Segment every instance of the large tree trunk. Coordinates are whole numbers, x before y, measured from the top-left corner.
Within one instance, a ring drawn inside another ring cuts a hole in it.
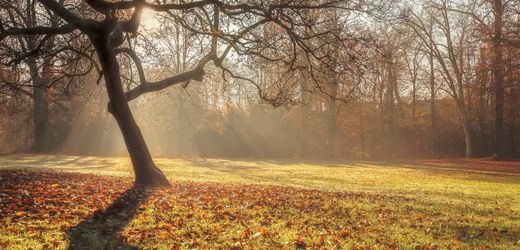
[[[518,102],[516,89],[513,86],[510,90],[510,101],[512,108],[509,115],[510,119],[509,123],[510,131],[510,136],[509,134],[510,142],[510,149],[509,147],[510,153],[510,157],[513,158],[517,158],[517,135],[518,129],[517,131],[518,117],[518,110],[517,112],[519,105],[516,103]]]
[[[493,67],[495,94],[495,137],[494,158],[499,159],[504,157],[504,140],[503,121],[504,99],[504,81],[503,66],[502,39],[502,26],[503,4],[502,0],[493,0],[494,24],[493,23],[494,28],[493,45],[494,54],[493,63]]]
[[[385,112],[386,118],[385,124],[387,132],[385,140],[385,152],[386,158],[394,158],[395,154],[395,149],[394,151],[396,141],[395,130],[395,102],[394,95],[397,79],[395,73],[395,65],[393,61],[393,56],[389,56],[388,60],[386,64],[388,74],[387,75],[387,81],[386,104],[387,108]]]
[[[436,92],[435,85],[435,76],[433,62],[433,57],[431,57],[430,62],[430,71],[431,69],[430,76],[430,116],[431,128],[430,126],[431,132],[431,156],[435,158],[437,155],[437,145],[436,140],[437,142],[436,123],[436,108],[435,97],[436,99],[435,90]]]
[[[311,94],[309,90],[309,83],[307,77],[309,76],[306,74],[302,74],[301,79],[300,88],[301,102],[299,114],[300,132],[299,141],[299,145],[297,150],[297,154],[296,154],[298,158],[309,158],[309,140],[308,136],[309,132],[310,108],[311,104]]]
[[[108,109],[110,113],[114,116],[120,128],[128,151],[131,159],[135,176],[135,184],[146,186],[169,186],[170,184],[160,169],[156,167],[140,130],[133,116],[125,96],[121,81],[119,64],[117,62],[115,53],[106,36],[100,35],[92,39],[98,55],[104,74],[104,78],[110,102]]]
[[[437,133],[436,126],[437,128],[436,121],[436,105],[435,101],[436,95],[435,76],[434,52],[430,50],[429,55],[429,64],[430,72],[429,76],[430,98],[430,116],[431,128],[430,126],[431,132],[431,155],[434,159],[437,155]],[[429,34],[429,43],[432,49],[434,45],[433,36],[433,26],[431,24]]]
[[[49,130],[48,125],[49,115],[48,90],[46,86],[33,86],[33,97],[34,105],[33,112],[34,134],[35,142],[33,151],[36,153],[44,153],[48,152],[49,148]]]
[[[509,130],[510,132],[509,139],[510,137],[510,151],[509,153],[511,158],[516,158],[516,153],[517,149],[516,144],[516,129],[514,125],[511,125]]]
[[[415,76],[412,82],[412,114],[413,128],[415,131],[416,123],[416,81]]]
[[[472,158],[473,156],[473,147],[471,131],[469,125],[469,121],[466,119],[464,119],[463,122],[463,127],[465,139],[466,153],[466,158]]]
[[[502,86],[497,86],[495,92],[495,142],[494,153],[493,158],[500,159],[504,158],[504,145],[505,144],[504,137],[503,120],[504,98],[504,90]]]
[[[464,104],[458,104],[459,106],[459,110],[461,117],[463,129],[465,140],[465,144],[466,158],[470,158],[474,157],[473,146],[472,133],[470,125],[470,122],[464,106],[460,106]]]
[[[38,153],[46,153],[48,149],[49,138],[48,137],[48,124],[49,114],[48,91],[47,85],[45,77],[41,77],[38,71],[38,68],[35,57],[31,57],[28,61],[29,68],[32,79],[32,88],[33,110],[33,116],[32,114],[34,129],[34,137],[35,141],[31,152]],[[48,75],[46,71],[49,69],[47,65],[43,69],[43,76]]]
[[[478,144],[477,153],[481,156],[485,154],[485,134],[485,114],[484,91],[484,87],[482,83],[477,83],[481,86],[478,86],[478,100],[477,109],[478,131]]]
[[[359,104],[359,113],[360,129],[361,149],[362,159],[364,162],[365,158],[365,136],[363,119],[362,102],[360,99]]]
[[[337,108],[337,104],[335,98],[337,90],[337,87],[334,87],[333,94],[333,98],[330,98],[329,103],[329,108],[327,120],[328,129],[327,140],[327,158],[331,158],[335,157],[335,144],[336,136],[337,112],[338,114]]]

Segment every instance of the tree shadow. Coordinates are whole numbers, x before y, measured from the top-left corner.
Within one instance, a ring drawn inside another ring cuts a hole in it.
[[[244,166],[236,164],[232,165],[217,165],[212,163],[206,159],[184,159],[187,161],[193,164],[193,166],[207,168],[216,171],[230,174],[234,174],[239,172],[248,171],[260,170],[261,168],[260,167],[252,166]]]
[[[68,249],[139,249],[126,241],[120,234],[137,213],[141,204],[147,200],[153,190],[143,187],[135,186],[126,191],[120,196],[110,205],[106,208],[97,210],[88,218],[68,230],[67,234],[70,244]]]

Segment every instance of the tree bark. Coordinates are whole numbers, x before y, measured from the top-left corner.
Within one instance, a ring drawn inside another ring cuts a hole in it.
[[[431,156],[435,158],[437,156],[436,129],[436,110],[435,97],[436,99],[435,90],[435,70],[434,66],[433,55],[430,55],[429,61],[430,67],[430,87],[430,103],[431,135]]]
[[[473,156],[473,145],[471,132],[468,119],[467,118],[463,118],[463,128],[465,139],[466,154],[466,158],[472,158]]]
[[[135,184],[145,186],[170,186],[169,182],[162,172],[154,164],[152,157],[140,130],[133,116],[125,96],[120,75],[120,70],[113,47],[109,43],[108,34],[93,34],[91,37],[99,58],[103,70],[106,87],[110,102],[108,108],[109,112],[114,116],[120,128],[128,151],[131,159],[135,176]]]
[[[33,86],[33,100],[34,104],[33,113],[34,133],[35,143],[33,152],[38,153],[44,153],[48,152],[49,148],[49,130],[48,125],[49,115],[48,90],[46,86]]]
[[[310,113],[311,97],[307,90],[308,86],[307,78],[306,80],[307,75],[304,75],[302,81],[300,88],[301,88],[301,95],[302,101],[300,113],[300,121],[301,135],[299,138],[299,146],[297,154],[297,158],[309,158],[309,141],[308,137],[309,129],[309,115]]]
[[[479,156],[485,155],[486,150],[485,121],[486,99],[486,85],[488,82],[488,72],[486,57],[485,58],[486,50],[481,48],[480,54],[480,58],[477,67],[475,68],[477,96],[477,107],[476,105],[478,128],[478,141],[477,152]]]
[[[472,134],[470,123],[466,109],[463,103],[460,103],[462,100],[457,101],[459,102],[458,107],[462,122],[463,129],[465,140],[465,144],[466,158],[470,158],[474,157],[473,145]]]
[[[509,134],[510,142],[510,157],[512,158],[516,158],[516,153],[517,149],[516,144],[516,129],[514,125],[511,125],[510,128],[510,136]]]
[[[41,76],[38,71],[38,68],[35,57],[31,57],[28,61],[29,70],[32,77],[32,83],[33,115],[32,114],[34,129],[34,137],[35,141],[32,150],[33,153],[46,153],[48,149],[49,138],[48,137],[48,127],[49,111],[48,92],[47,83],[44,81],[49,80]],[[44,76],[47,75],[48,66],[44,66],[42,70]]]
[[[413,129],[415,129],[416,123],[416,81],[414,77],[414,80],[412,82],[412,115]]]
[[[361,149],[362,159],[364,162],[365,158],[365,136],[363,119],[362,102],[360,99],[359,104],[359,109],[360,129]]]
[[[495,141],[493,158],[500,159],[504,157],[504,140],[503,121],[504,99],[504,81],[503,66],[502,39],[502,25],[503,5],[502,0],[493,0],[493,5],[494,25],[493,23],[494,34],[492,39],[494,52],[493,65],[495,96]]]
[[[387,56],[387,60],[386,64],[387,70],[387,83],[386,102],[387,108],[385,112],[386,118],[385,125],[387,132],[385,140],[385,154],[387,158],[394,158],[394,149],[396,141],[395,134],[395,102],[394,95],[397,79],[394,61],[393,54],[389,53]]]
[[[504,137],[503,120],[504,98],[504,90],[502,86],[497,86],[495,92],[495,143],[493,159],[500,159],[504,158],[504,142],[505,144]]]
[[[332,159],[335,155],[335,145],[337,117],[337,102],[335,98],[336,98],[337,92],[337,85],[333,85],[332,88],[331,98],[329,100],[329,107],[327,121],[328,128],[327,143],[327,157]]]

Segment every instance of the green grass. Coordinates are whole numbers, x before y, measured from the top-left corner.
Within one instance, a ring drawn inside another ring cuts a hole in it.
[[[449,162],[437,165],[417,163],[332,162],[310,162],[262,160],[186,159],[156,159],[157,164],[174,184],[174,189],[153,192],[139,207],[136,213],[117,234],[127,245],[150,248],[168,249],[172,246],[183,248],[292,248],[301,246],[351,249],[367,247],[378,249],[398,248],[403,249],[433,249],[437,248],[474,249],[488,248],[497,249],[520,249],[520,171],[501,171],[493,167],[474,169],[469,166],[451,166]],[[128,158],[113,158],[15,155],[0,157],[0,170],[49,170],[71,173],[81,173],[120,177],[131,177],[131,167]],[[0,249],[3,243],[7,248],[41,248],[45,245],[65,248],[70,240],[66,230],[87,219],[75,216],[63,224],[51,225],[39,222],[13,224],[13,216],[4,218],[2,228],[15,227],[0,233]],[[113,237],[99,243],[100,235],[88,234],[80,239],[87,246],[96,247],[122,245]],[[86,229],[95,231],[111,222],[90,223]],[[99,204],[102,209],[118,196],[114,196]],[[30,226],[35,228],[35,235],[26,230]],[[94,208],[85,208],[85,214],[91,214]]]

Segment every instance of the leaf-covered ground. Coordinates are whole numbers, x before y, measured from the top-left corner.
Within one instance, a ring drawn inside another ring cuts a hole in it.
[[[255,249],[334,248],[345,249],[369,247],[373,249],[520,249],[520,163],[499,163],[484,161],[437,161],[387,164],[360,162],[303,163],[287,161],[251,161],[198,159],[194,160],[158,159],[159,165],[172,181],[173,187],[168,189],[133,189],[129,163],[127,158],[107,158],[52,156],[9,156],[0,158],[0,249],[49,249],[60,248],[85,249],[140,248]]]

